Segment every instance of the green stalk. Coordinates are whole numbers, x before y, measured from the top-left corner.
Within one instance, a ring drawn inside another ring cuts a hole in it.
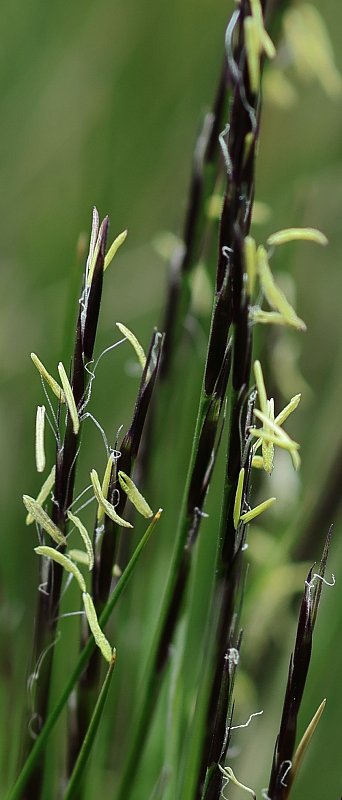
[[[93,637],[91,637],[82,651],[74,669],[54,708],[47,718],[43,728],[35,741],[18,777],[14,785],[8,794],[7,800],[19,800],[39,757],[46,745],[48,738],[63,710],[73,689],[96,647]],[[102,629],[106,625],[135,568],[137,562],[153,531],[156,523],[160,517],[160,511],[154,517],[138,545],[109,600],[106,604],[99,619],[99,623]]]
[[[64,800],[71,800],[74,796],[75,791],[78,789],[80,782],[84,776],[85,771],[91,750],[93,746],[107,697],[115,663],[115,658],[113,658],[106,675],[85,737],[71,776],[64,796]]]
[[[196,457],[200,433],[208,406],[209,400],[202,389],[199,406],[190,460],[184,491],[172,563],[159,617],[158,624],[152,646],[143,684],[143,696],[141,705],[132,724],[132,736],[131,745],[124,769],[123,776],[116,800],[125,800],[129,795],[129,791],[132,786],[132,774],[136,771],[137,765],[141,759],[143,747],[142,743],[146,737],[146,734],[158,694],[163,674],[159,661],[163,639],[163,633],[165,629],[177,579],[179,566],[181,562],[188,531],[187,506],[187,498]]]

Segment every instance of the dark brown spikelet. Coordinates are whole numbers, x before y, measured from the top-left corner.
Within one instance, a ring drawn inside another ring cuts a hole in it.
[[[316,573],[313,567],[309,572],[305,584],[299,615],[294,651],[291,656],[286,690],[279,732],[275,744],[271,774],[267,793],[270,800],[287,800],[294,777],[291,773],[296,741],[297,722],[310,663],[312,646],[312,640],[325,571],[332,532],[330,528],[325,544],[321,560]]]

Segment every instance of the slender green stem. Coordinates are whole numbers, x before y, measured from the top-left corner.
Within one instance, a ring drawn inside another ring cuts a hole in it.
[[[115,663],[115,659],[113,658],[104,681],[87,731],[80,751],[71,776],[64,796],[64,800],[71,800],[82,779],[95,738],[97,732],[108,693]]]
[[[152,646],[143,684],[143,698],[132,727],[132,736],[131,745],[124,769],[122,780],[116,800],[125,800],[129,795],[129,791],[132,784],[132,776],[142,756],[142,742],[145,738],[162,679],[162,670],[158,669],[158,659],[161,644],[177,579],[178,568],[181,561],[188,531],[187,506],[187,500],[201,429],[208,405],[208,397],[202,389],[200,400],[191,454],[180,514],[172,563],[163,600],[157,628]]]

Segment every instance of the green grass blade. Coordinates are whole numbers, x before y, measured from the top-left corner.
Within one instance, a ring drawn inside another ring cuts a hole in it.
[[[105,678],[85,737],[66,790],[63,800],[70,800],[75,796],[75,792],[79,786],[80,782],[84,776],[85,769],[93,746],[107,697],[113,672],[115,661],[115,656],[111,662]]]

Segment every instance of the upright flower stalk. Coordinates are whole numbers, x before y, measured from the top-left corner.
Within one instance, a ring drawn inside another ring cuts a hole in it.
[[[174,552],[157,631],[151,653],[143,688],[141,705],[134,723],[134,736],[119,793],[120,800],[128,795],[133,770],[137,768],[143,752],[142,743],[151,720],[174,632],[182,610],[188,580],[190,559],[200,526],[203,507],[214,463],[213,452],[216,433],[230,371],[232,342],[233,348],[230,438],[223,519],[223,543],[221,553],[220,574],[227,585],[223,589],[222,618],[226,610],[229,621],[233,613],[235,594],[230,577],[233,562],[237,557],[239,546],[231,536],[232,505],[241,463],[241,446],[240,431],[246,421],[245,402],[248,389],[251,350],[251,341],[249,317],[249,297],[246,291],[244,259],[244,239],[249,232],[254,193],[254,166],[259,127],[260,105],[260,91],[251,91],[249,83],[244,22],[251,12],[250,3],[242,2],[234,13],[226,34],[228,78],[232,88],[232,99],[229,123],[219,138],[226,168],[227,180],[220,225],[215,295],[203,382],[190,462]],[[222,659],[217,657],[219,677],[214,679],[215,700],[222,674]],[[227,651],[229,634],[224,634],[223,657]],[[212,413],[213,403],[217,406],[214,430]],[[262,62],[262,53],[258,51],[258,56]],[[208,436],[208,423],[212,428]]]

